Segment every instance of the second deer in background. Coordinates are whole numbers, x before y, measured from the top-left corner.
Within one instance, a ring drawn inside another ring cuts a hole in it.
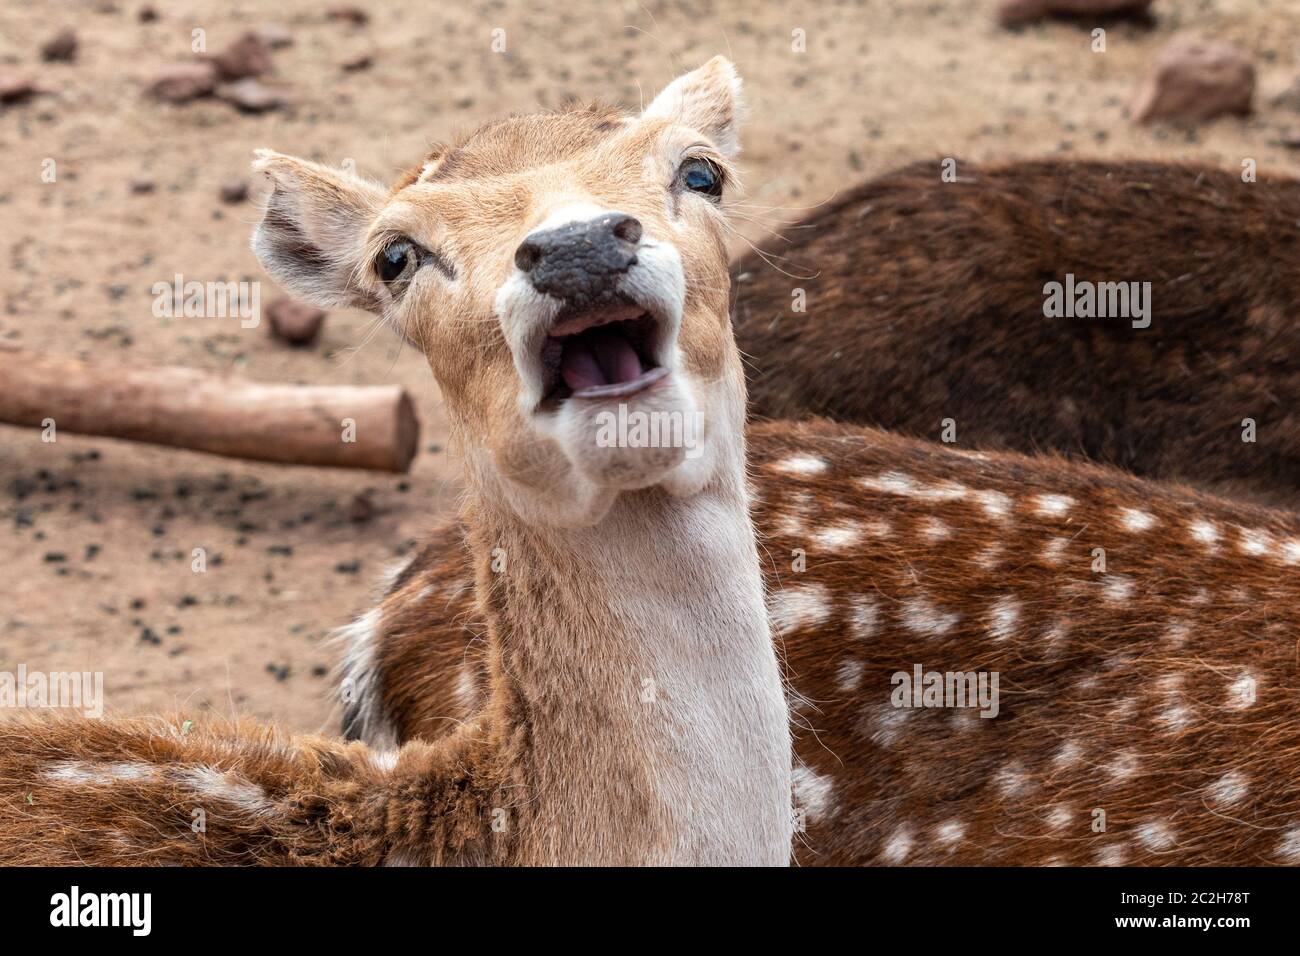
[[[1034,452],[1052,450],[1261,504],[1300,508],[1300,182],[1271,175],[1246,183],[1241,172],[1154,162],[1023,161],[985,167],[957,161],[951,183],[939,159],[904,168],[866,183],[762,248],[733,263],[733,319],[739,347],[747,359],[751,415],[770,419],[820,415],[940,441],[948,418],[958,447]]]

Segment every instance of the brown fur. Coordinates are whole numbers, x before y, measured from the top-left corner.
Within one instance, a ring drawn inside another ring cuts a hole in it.
[[[944,183],[937,160],[911,165],[858,187],[763,250],[778,269],[751,253],[733,264],[733,325],[747,364],[752,415],[776,419],[818,414],[938,440],[945,417],[955,419],[959,447],[1061,452],[1271,505],[1300,506],[1300,182],[1263,171],[1259,182],[1243,183],[1239,172],[1152,162],[1026,161],[986,166],[958,162],[959,182]],[[1044,318],[1044,283],[1064,280],[1068,271],[1081,281],[1151,281],[1152,326],[1135,330],[1127,319]],[[807,290],[807,314],[791,312],[792,289]],[[1257,420],[1258,442],[1242,443],[1243,418]]]
[[[394,771],[385,772],[365,747],[312,737],[286,737],[268,727],[247,723],[231,725],[205,718],[193,722],[177,719],[15,720],[0,723],[0,864],[18,865],[375,865],[396,857],[435,862],[506,860],[515,845],[511,833],[494,834],[482,824],[493,806],[511,806],[496,758],[510,753],[510,744],[467,728],[436,743],[404,748]]]
[[[1300,549],[1300,519],[1058,459],[999,454],[978,457],[873,430],[810,422],[750,427],[750,462],[758,496],[754,514],[778,618],[785,590],[824,587],[832,606],[825,618],[777,635],[793,690],[797,753],[802,763],[833,782],[832,810],[813,817],[795,852],[803,864],[939,863],[950,864],[1259,864],[1300,862],[1300,842],[1286,852],[1288,830],[1300,841],[1300,793],[1290,761],[1300,750],[1300,718],[1294,705],[1300,632]],[[453,522],[438,528],[383,601],[377,668],[383,710],[401,739],[436,739],[474,714],[483,690],[483,623],[475,609],[459,530]],[[1000,671],[1001,714],[988,720],[955,709],[891,710],[891,674],[918,663],[933,671]],[[1007,495],[1007,521],[997,520],[976,497],[936,501],[866,489],[858,481],[894,472],[910,476],[919,487],[993,490]],[[884,522],[889,531],[844,547],[817,544],[817,534],[841,521]],[[959,618],[947,633],[926,637],[905,624],[916,600]],[[1001,641],[991,632],[990,608],[1010,596],[1020,609],[1011,633]],[[872,601],[878,615],[874,633],[855,638],[849,609],[854,598]],[[813,456],[828,463],[820,476],[789,475],[778,466],[792,456]],[[1235,804],[1216,803],[1214,785],[1236,771],[1246,791]],[[1034,507],[1038,494],[1068,495],[1075,503],[1062,515],[1042,515]],[[1212,549],[1189,536],[1190,521],[1212,521],[1220,536]],[[1257,700],[1240,708],[1231,687],[1244,674],[1256,679]],[[1120,508],[1138,509],[1155,519],[1148,531],[1122,528]],[[1242,528],[1268,533],[1266,554],[1242,553]],[[851,691],[838,682],[846,662],[861,663],[861,682]],[[936,829],[953,821],[965,827],[963,837],[945,845]],[[932,518],[944,522],[949,537],[926,539]],[[1106,549],[1107,573],[1093,572],[1094,548]],[[1106,833],[1090,829],[1098,807],[1107,813]],[[792,570],[794,549],[806,550],[806,571]],[[1054,537],[1067,542],[1059,553],[1045,550]]]

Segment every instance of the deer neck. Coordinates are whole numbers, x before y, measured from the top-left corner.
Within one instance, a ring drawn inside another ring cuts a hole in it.
[[[698,494],[679,499],[657,489],[623,494],[596,527],[562,530],[532,527],[480,496],[467,515],[491,646],[493,701],[528,741],[523,759],[528,806],[520,822],[520,863],[787,864],[791,840],[790,781],[791,751],[786,704],[765,610],[761,575],[745,492],[742,446],[731,450],[735,461]]]

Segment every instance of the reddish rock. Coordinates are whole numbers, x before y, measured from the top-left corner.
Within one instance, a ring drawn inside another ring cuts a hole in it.
[[[43,60],[47,62],[72,62],[75,58],[78,46],[78,40],[73,30],[67,30],[52,38],[42,46],[41,55]]]
[[[273,64],[270,46],[256,33],[247,32],[223,51],[213,56],[212,60],[221,78],[226,81],[232,81],[259,76],[271,71]]]
[[[1246,114],[1250,112],[1255,80],[1254,67],[1240,50],[1227,43],[1183,37],[1172,40],[1161,53],[1153,70],[1143,82],[1133,102],[1132,115],[1137,122],[1168,119],[1190,122],[1207,120],[1225,114]]]
[[[1002,0],[998,12],[999,22],[1005,26],[1017,26],[1033,22],[1054,15],[1073,17],[1102,16],[1109,17],[1146,15],[1152,0]]]
[[[355,495],[350,502],[348,512],[350,520],[354,523],[363,523],[372,519],[375,510],[373,502],[368,493],[360,493]]]
[[[231,179],[222,184],[220,188],[220,197],[223,202],[230,204],[236,204],[244,201],[249,193],[249,185],[246,179]]]
[[[324,311],[298,302],[287,297],[279,297],[268,306],[269,329],[272,335],[289,344],[297,346],[305,346],[311,344],[318,336],[326,315]]]
[[[204,61],[194,63],[176,64],[165,68],[158,73],[146,88],[146,94],[160,101],[174,103],[183,103],[209,95],[215,90],[218,76],[216,68],[211,62]]]
[[[30,78],[6,71],[0,70],[0,103],[9,104],[21,102],[35,95],[41,91]]]
[[[288,100],[283,92],[266,87],[255,78],[250,77],[222,85],[217,88],[216,95],[221,99],[230,103],[243,112],[260,113],[280,108],[288,104]]]
[[[327,11],[327,16],[329,20],[346,22],[355,27],[365,27],[369,21],[369,14],[361,8],[350,6],[335,6]]]

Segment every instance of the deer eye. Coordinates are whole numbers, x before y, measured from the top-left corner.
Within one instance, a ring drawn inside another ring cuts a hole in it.
[[[386,284],[391,284],[413,269],[417,262],[416,248],[413,243],[405,239],[398,239],[390,242],[382,251],[377,258],[375,266],[379,278]]]
[[[722,193],[723,183],[722,173],[718,166],[710,160],[700,157],[686,159],[679,169],[678,180],[684,188],[701,194],[713,200],[719,199]]]

